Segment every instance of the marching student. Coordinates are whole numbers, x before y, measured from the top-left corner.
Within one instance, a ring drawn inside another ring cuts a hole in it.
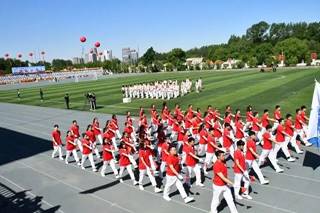
[[[297,135],[299,135],[301,142],[304,143],[305,147],[306,145],[307,147],[312,145],[313,144],[307,141],[305,136],[304,127],[308,126],[307,125],[304,121],[305,117],[304,119],[301,114],[301,110],[300,109],[296,109],[296,110],[295,127]]]
[[[199,136],[200,138],[198,148],[198,155],[201,156],[205,154],[207,148],[208,138],[208,133],[204,125],[205,124],[201,124],[199,130]]]
[[[133,174],[131,163],[129,159],[130,152],[126,148],[126,147],[125,143],[121,142],[120,145],[119,154],[120,156],[119,161],[120,171],[119,173],[120,183],[124,183],[123,182],[122,176],[125,169],[126,169],[130,177],[133,182],[133,185],[137,185],[138,183],[135,179],[134,172]]]
[[[175,184],[181,196],[184,200],[185,203],[189,203],[195,199],[193,197],[189,197],[186,192],[181,181],[183,180],[183,176],[180,173],[181,168],[180,167],[179,157],[178,157],[176,148],[172,145],[169,150],[169,154],[167,158],[166,180],[166,182],[163,194],[163,198],[168,201],[171,201],[171,198],[169,197],[169,193],[172,186]]]
[[[51,136],[52,134],[53,150],[51,157],[54,158],[56,153],[57,151],[59,155],[59,159],[62,160],[63,160],[62,153],[62,148],[61,148],[62,146],[61,133],[59,129],[59,127],[56,123],[54,126],[54,131],[53,129]]]
[[[142,184],[143,179],[145,175],[146,172],[148,176],[153,187],[155,192],[158,193],[162,191],[161,189],[157,187],[157,185],[153,172],[151,168],[150,156],[151,154],[149,150],[147,149],[147,145],[144,141],[140,143],[139,156],[139,188],[140,190],[144,190],[144,188]]]
[[[277,163],[276,159],[272,154],[272,143],[276,144],[278,143],[273,137],[271,134],[272,132],[272,127],[269,123],[266,127],[266,130],[263,135],[263,144],[262,151],[259,158],[258,164],[259,168],[264,163],[266,158],[268,157],[269,160],[276,171],[278,173],[279,173],[283,172],[283,168],[282,170]]]
[[[81,167],[84,171],[85,169],[84,164],[87,158],[89,159],[93,172],[97,172],[97,171],[93,158],[92,150],[93,150],[92,146],[93,146],[92,142],[90,140],[89,136],[85,133],[83,133],[82,145],[83,149],[82,152]]]
[[[270,124],[270,122],[276,122],[278,121],[269,117],[269,110],[267,109],[265,109],[263,114],[261,118],[262,131],[262,135],[266,130],[266,126]]]
[[[243,151],[245,145],[245,141],[240,140],[238,141],[237,142],[237,148],[234,154],[234,164],[233,168],[234,172],[234,188],[235,198],[240,200],[244,198],[251,200],[252,198],[249,194],[249,190],[250,178],[247,170],[246,169],[245,157]],[[241,186],[241,181],[243,181],[245,190],[242,194],[242,195],[239,194]]]
[[[231,125],[227,123],[224,124],[225,127],[223,131],[223,147],[226,148],[226,149],[230,154],[233,159],[233,157],[235,148],[234,147],[233,138],[234,140],[234,138],[231,132]]]
[[[118,171],[115,166],[116,162],[114,158],[114,155],[115,149],[112,144],[111,140],[107,138],[104,138],[103,147],[103,164],[101,172],[100,172],[103,177],[105,176],[105,172],[108,164],[109,164],[116,178],[119,178]]]
[[[236,213],[238,212],[235,205],[230,188],[226,185],[233,186],[232,180],[228,179],[228,174],[227,167],[225,163],[225,154],[222,150],[217,150],[215,154],[216,154],[217,160],[214,165],[213,168],[214,175],[213,180],[213,196],[211,204],[211,209],[210,213],[218,213],[217,208],[220,202],[219,201],[220,195],[223,194],[231,213]]]
[[[125,132],[123,132],[123,135],[121,139],[121,142],[125,144],[125,146],[128,151],[128,157],[131,163],[134,167],[135,168],[139,167],[138,166],[135,160],[134,159],[133,154],[137,151],[135,146],[129,135]]]
[[[205,175],[209,174],[208,173],[207,170],[212,162],[214,164],[217,159],[215,153],[216,150],[221,149],[217,146],[216,142],[216,138],[214,136],[214,129],[212,128],[209,129],[208,137],[208,141],[206,153],[203,169]]]
[[[256,136],[257,144],[260,144],[262,140],[262,135],[261,131],[263,128],[263,127],[260,123],[258,116],[259,116],[258,112],[254,112],[253,114],[252,121],[252,126],[251,131],[255,132]]]
[[[76,147],[77,145],[75,141],[75,139],[72,133],[70,132],[72,131],[67,131],[66,142],[66,154],[65,163],[68,164],[68,159],[71,153],[72,153],[75,160],[78,166],[79,165],[80,165],[79,159],[77,153]]]
[[[91,146],[93,150],[95,153],[95,154],[98,159],[100,158],[100,154],[98,149],[96,145],[96,137],[93,130],[93,127],[90,123],[87,127],[85,134],[89,137],[89,140],[92,146]]]
[[[276,105],[275,107],[274,114],[274,118],[276,121],[276,123],[275,121],[272,129],[273,131],[276,130],[279,124],[279,120],[282,118],[281,113],[281,109],[280,105]]]
[[[103,138],[107,138],[111,139],[112,142],[116,152],[117,150],[118,152],[118,147],[116,141],[116,136],[115,127],[110,120],[107,120],[105,125],[103,136]]]
[[[252,168],[255,173],[256,173],[261,184],[264,185],[269,183],[269,180],[266,180],[263,175],[256,161],[256,159],[259,159],[259,156],[256,151],[256,141],[255,143],[256,136],[254,132],[252,131],[250,131],[248,140],[246,144],[247,148],[246,151],[245,160],[248,167],[248,172]]]
[[[167,158],[169,155],[169,147],[171,143],[170,137],[166,137],[165,141],[162,145],[161,150],[161,161],[159,177],[162,178],[163,178],[163,174],[165,171],[167,163],[165,162],[167,162]]]
[[[103,140],[100,127],[99,122],[97,117],[94,117],[92,124],[94,135],[97,137],[100,144],[101,145],[103,144]]]
[[[185,179],[185,183],[190,187],[192,186],[190,181],[191,177],[192,171],[195,173],[196,179],[196,186],[204,187],[204,186],[201,182],[201,168],[198,162],[203,162],[203,159],[199,158],[196,154],[194,147],[195,140],[193,140],[195,139],[191,137],[188,139],[188,143],[183,146],[186,146],[185,150],[186,154],[186,161],[185,163],[187,167],[186,172]]]
[[[294,127],[292,119],[292,115],[291,114],[287,114],[286,116],[285,127],[285,131],[290,137],[285,136],[285,141],[288,146],[289,142],[298,154],[303,154],[303,151],[301,150],[300,149],[296,142],[297,133],[294,131]]]
[[[306,136],[308,127],[307,125],[309,121],[309,119],[306,115],[306,111],[307,109],[305,105],[304,105],[302,106],[301,106],[300,110],[301,112],[301,116],[300,114],[303,124],[304,122],[303,129],[303,130]]]
[[[117,118],[115,114],[112,115],[111,124],[111,128],[113,128],[113,130],[114,130],[116,134],[119,139],[121,138],[121,135],[119,130]]]
[[[74,120],[73,119],[72,124],[69,130],[70,130],[74,138],[74,140],[78,147],[81,153],[82,151],[82,144],[80,138],[80,134],[79,127],[76,120]]]
[[[281,119],[280,117],[278,126],[276,130],[276,140],[277,142],[274,147],[272,151],[272,157],[277,158],[277,154],[280,148],[286,157],[287,161],[291,162],[295,161],[295,158],[292,158],[289,153],[287,145],[285,142],[285,136],[287,136],[291,141],[291,136],[287,134],[284,130],[283,124],[284,126],[284,121],[282,117]]]

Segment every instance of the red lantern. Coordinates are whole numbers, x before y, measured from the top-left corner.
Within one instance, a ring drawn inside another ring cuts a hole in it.
[[[80,39],[80,40],[82,43],[86,42],[86,37],[85,36],[81,36]]]
[[[46,53],[43,51],[40,53],[43,55]]]
[[[29,56],[32,57],[33,55],[33,53],[29,53]]]
[[[18,58],[21,58],[22,56],[22,54],[18,54]]]
[[[97,42],[94,44],[96,48],[100,47],[100,42]]]
[[[319,58],[317,57],[317,53],[313,52],[312,54],[311,52],[311,59],[317,60],[315,59]]]

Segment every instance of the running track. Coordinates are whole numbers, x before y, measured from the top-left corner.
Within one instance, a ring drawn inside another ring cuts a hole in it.
[[[192,187],[191,192],[196,201],[185,205],[179,194],[173,193],[171,202],[164,201],[161,194],[153,194],[153,188],[149,185],[145,185],[145,191],[141,191],[128,180],[121,184],[110,174],[103,178],[99,173],[94,173],[88,168],[85,172],[73,163],[66,165],[61,161],[51,158],[51,148],[50,135],[53,124],[58,123],[63,131],[67,129],[73,119],[77,119],[82,131],[94,116],[98,117],[102,126],[111,115],[84,112],[0,103],[0,204],[0,210],[3,209],[7,212],[14,212],[15,208],[8,207],[8,201],[5,197],[10,197],[10,190],[18,196],[24,195],[28,205],[22,206],[24,212],[34,212],[36,207],[40,212],[110,212],[114,213],[121,212],[134,212],[141,213],[153,212],[157,213],[164,212],[186,213],[209,212],[212,195],[211,179],[212,175],[211,171],[205,181],[205,188]],[[303,155],[293,154],[298,160],[293,163],[286,162],[282,157],[278,162],[285,171],[283,174],[277,174],[269,167],[262,168],[262,172],[270,181],[269,185],[263,186],[256,182],[252,184],[252,201],[245,200],[237,201],[238,212],[264,213],[279,212],[287,213],[298,212],[319,212],[320,192],[320,160],[319,151],[313,147],[308,147]],[[230,212],[223,202],[220,206],[221,212]],[[229,172],[229,177],[233,178],[233,173],[230,169],[233,163],[228,160]],[[124,117],[119,116],[119,124],[123,124]],[[148,184],[148,178],[143,181]]]

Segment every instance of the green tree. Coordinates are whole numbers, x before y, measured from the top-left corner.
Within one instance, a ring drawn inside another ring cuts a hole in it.
[[[278,55],[282,53],[283,50],[283,52],[287,61],[287,64],[293,64],[293,62],[296,62],[296,58],[298,62],[301,62],[303,60],[307,61],[309,53],[307,41],[305,40],[301,40],[297,38],[289,38],[276,44],[275,48],[275,55]]]
[[[150,65],[154,62],[156,58],[156,54],[158,54],[154,51],[153,47],[151,47],[148,49],[147,50],[141,58],[141,59],[142,62],[145,66]]]
[[[248,65],[252,68],[257,67],[258,62],[256,57],[251,57],[248,62]]]
[[[168,62],[170,62],[177,70],[181,70],[185,69],[185,66],[183,64],[185,63],[186,55],[186,54],[182,49],[178,48],[173,48],[168,54],[168,59],[167,57]]]
[[[257,43],[265,41],[267,38],[267,32],[269,28],[269,24],[267,22],[263,21],[262,21],[258,23],[253,25],[248,29],[247,30],[246,35],[247,39],[253,42],[253,43]]]

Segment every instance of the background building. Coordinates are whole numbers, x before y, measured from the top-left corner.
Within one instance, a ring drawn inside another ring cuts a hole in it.
[[[127,48],[123,48],[122,51],[122,60],[125,64],[126,63],[132,64],[137,63],[138,59],[138,52],[134,49]]]
[[[73,64],[83,64],[84,63],[84,59],[79,57],[73,57],[72,60]]]

